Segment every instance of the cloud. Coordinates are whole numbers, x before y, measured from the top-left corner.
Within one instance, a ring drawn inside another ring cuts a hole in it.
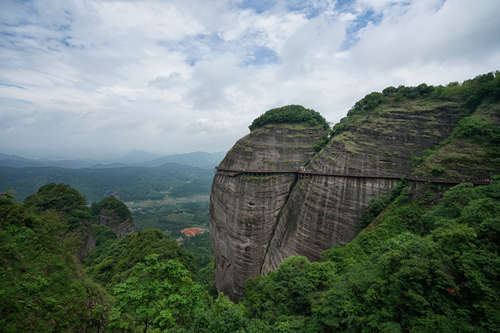
[[[332,122],[339,120],[358,99],[370,92],[390,85],[427,83],[438,84],[467,79],[478,74],[499,69],[500,57],[500,2],[492,0],[421,0],[255,1],[231,0],[114,1],[40,0],[23,1],[3,0],[0,6],[0,151],[33,154],[50,151],[63,157],[108,156],[135,149],[166,153],[203,150],[216,151],[227,149],[240,137],[246,134],[248,123],[267,109],[286,104],[301,104],[316,109]]]

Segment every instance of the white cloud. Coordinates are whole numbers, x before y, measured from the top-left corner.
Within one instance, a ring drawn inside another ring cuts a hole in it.
[[[295,103],[314,108],[331,121],[339,120],[358,99],[373,90],[380,90],[389,85],[429,83],[437,84],[466,79],[498,68],[500,61],[500,2],[493,0],[420,0],[416,1],[358,0],[351,5],[336,7],[334,1],[279,1],[265,10],[256,10],[250,7],[240,8],[242,2],[230,0],[208,1],[195,0],[155,1],[45,1],[18,2],[13,0],[0,3],[0,151],[13,152],[50,150],[69,155],[96,154],[104,155],[132,149],[141,149],[164,153],[201,150],[216,151],[227,149],[240,137],[246,134],[248,124],[257,116],[271,107]]]

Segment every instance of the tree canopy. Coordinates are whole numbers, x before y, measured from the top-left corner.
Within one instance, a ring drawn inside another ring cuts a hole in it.
[[[132,217],[131,213],[127,206],[121,201],[112,196],[108,196],[99,202],[95,203],[92,203],[90,211],[92,215],[97,216],[103,208],[104,209],[111,210],[115,212],[119,216],[123,219],[127,219]]]
[[[269,110],[254,120],[248,128],[252,131],[257,128],[261,127],[268,124],[291,123],[306,123],[311,126],[320,126],[325,129],[329,128],[328,124],[321,114],[311,109],[307,109],[300,105],[289,105],[280,107]]]

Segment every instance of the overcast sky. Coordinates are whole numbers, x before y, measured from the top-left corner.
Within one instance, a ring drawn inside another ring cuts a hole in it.
[[[479,74],[500,69],[500,0],[342,0],[288,1],[282,0],[240,1],[236,0],[108,1],[76,0],[42,1],[0,0],[0,152],[36,157],[69,158],[110,158],[134,149],[163,153],[228,150],[239,137],[248,134],[248,126],[255,117],[273,107],[290,104],[300,104],[320,112],[330,123],[338,121],[356,101],[371,91],[379,91],[390,85],[444,84],[471,78]]]

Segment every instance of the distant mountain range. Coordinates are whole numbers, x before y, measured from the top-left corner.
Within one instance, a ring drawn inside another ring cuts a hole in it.
[[[175,163],[187,165],[189,166],[207,169],[211,169],[217,166],[221,162],[224,157],[226,153],[224,152],[209,153],[205,152],[193,152],[189,153],[172,155],[165,156],[141,163],[140,166],[151,167],[155,167],[163,165],[167,163]]]
[[[225,155],[225,152],[217,152],[213,153],[201,152],[194,152],[182,154],[178,154],[163,156],[157,154],[141,151],[133,151],[117,159],[107,161],[85,160],[39,160],[26,158],[19,156],[0,153],[0,167],[24,168],[25,167],[53,167],[74,169],[91,168],[115,168],[131,166],[142,167],[158,167],[170,163],[175,163],[205,169],[211,169],[218,165]]]
[[[214,171],[175,163],[167,163],[157,167],[124,166],[118,167],[84,168],[76,169],[53,167],[0,167],[0,193],[13,190],[17,200],[23,200],[27,196],[36,192],[41,186],[51,182],[58,183],[62,182],[75,188],[85,195],[89,201],[97,201],[108,195],[114,195],[125,201],[146,200],[156,200],[164,198],[167,193],[172,197],[183,197],[201,194],[209,194]]]

